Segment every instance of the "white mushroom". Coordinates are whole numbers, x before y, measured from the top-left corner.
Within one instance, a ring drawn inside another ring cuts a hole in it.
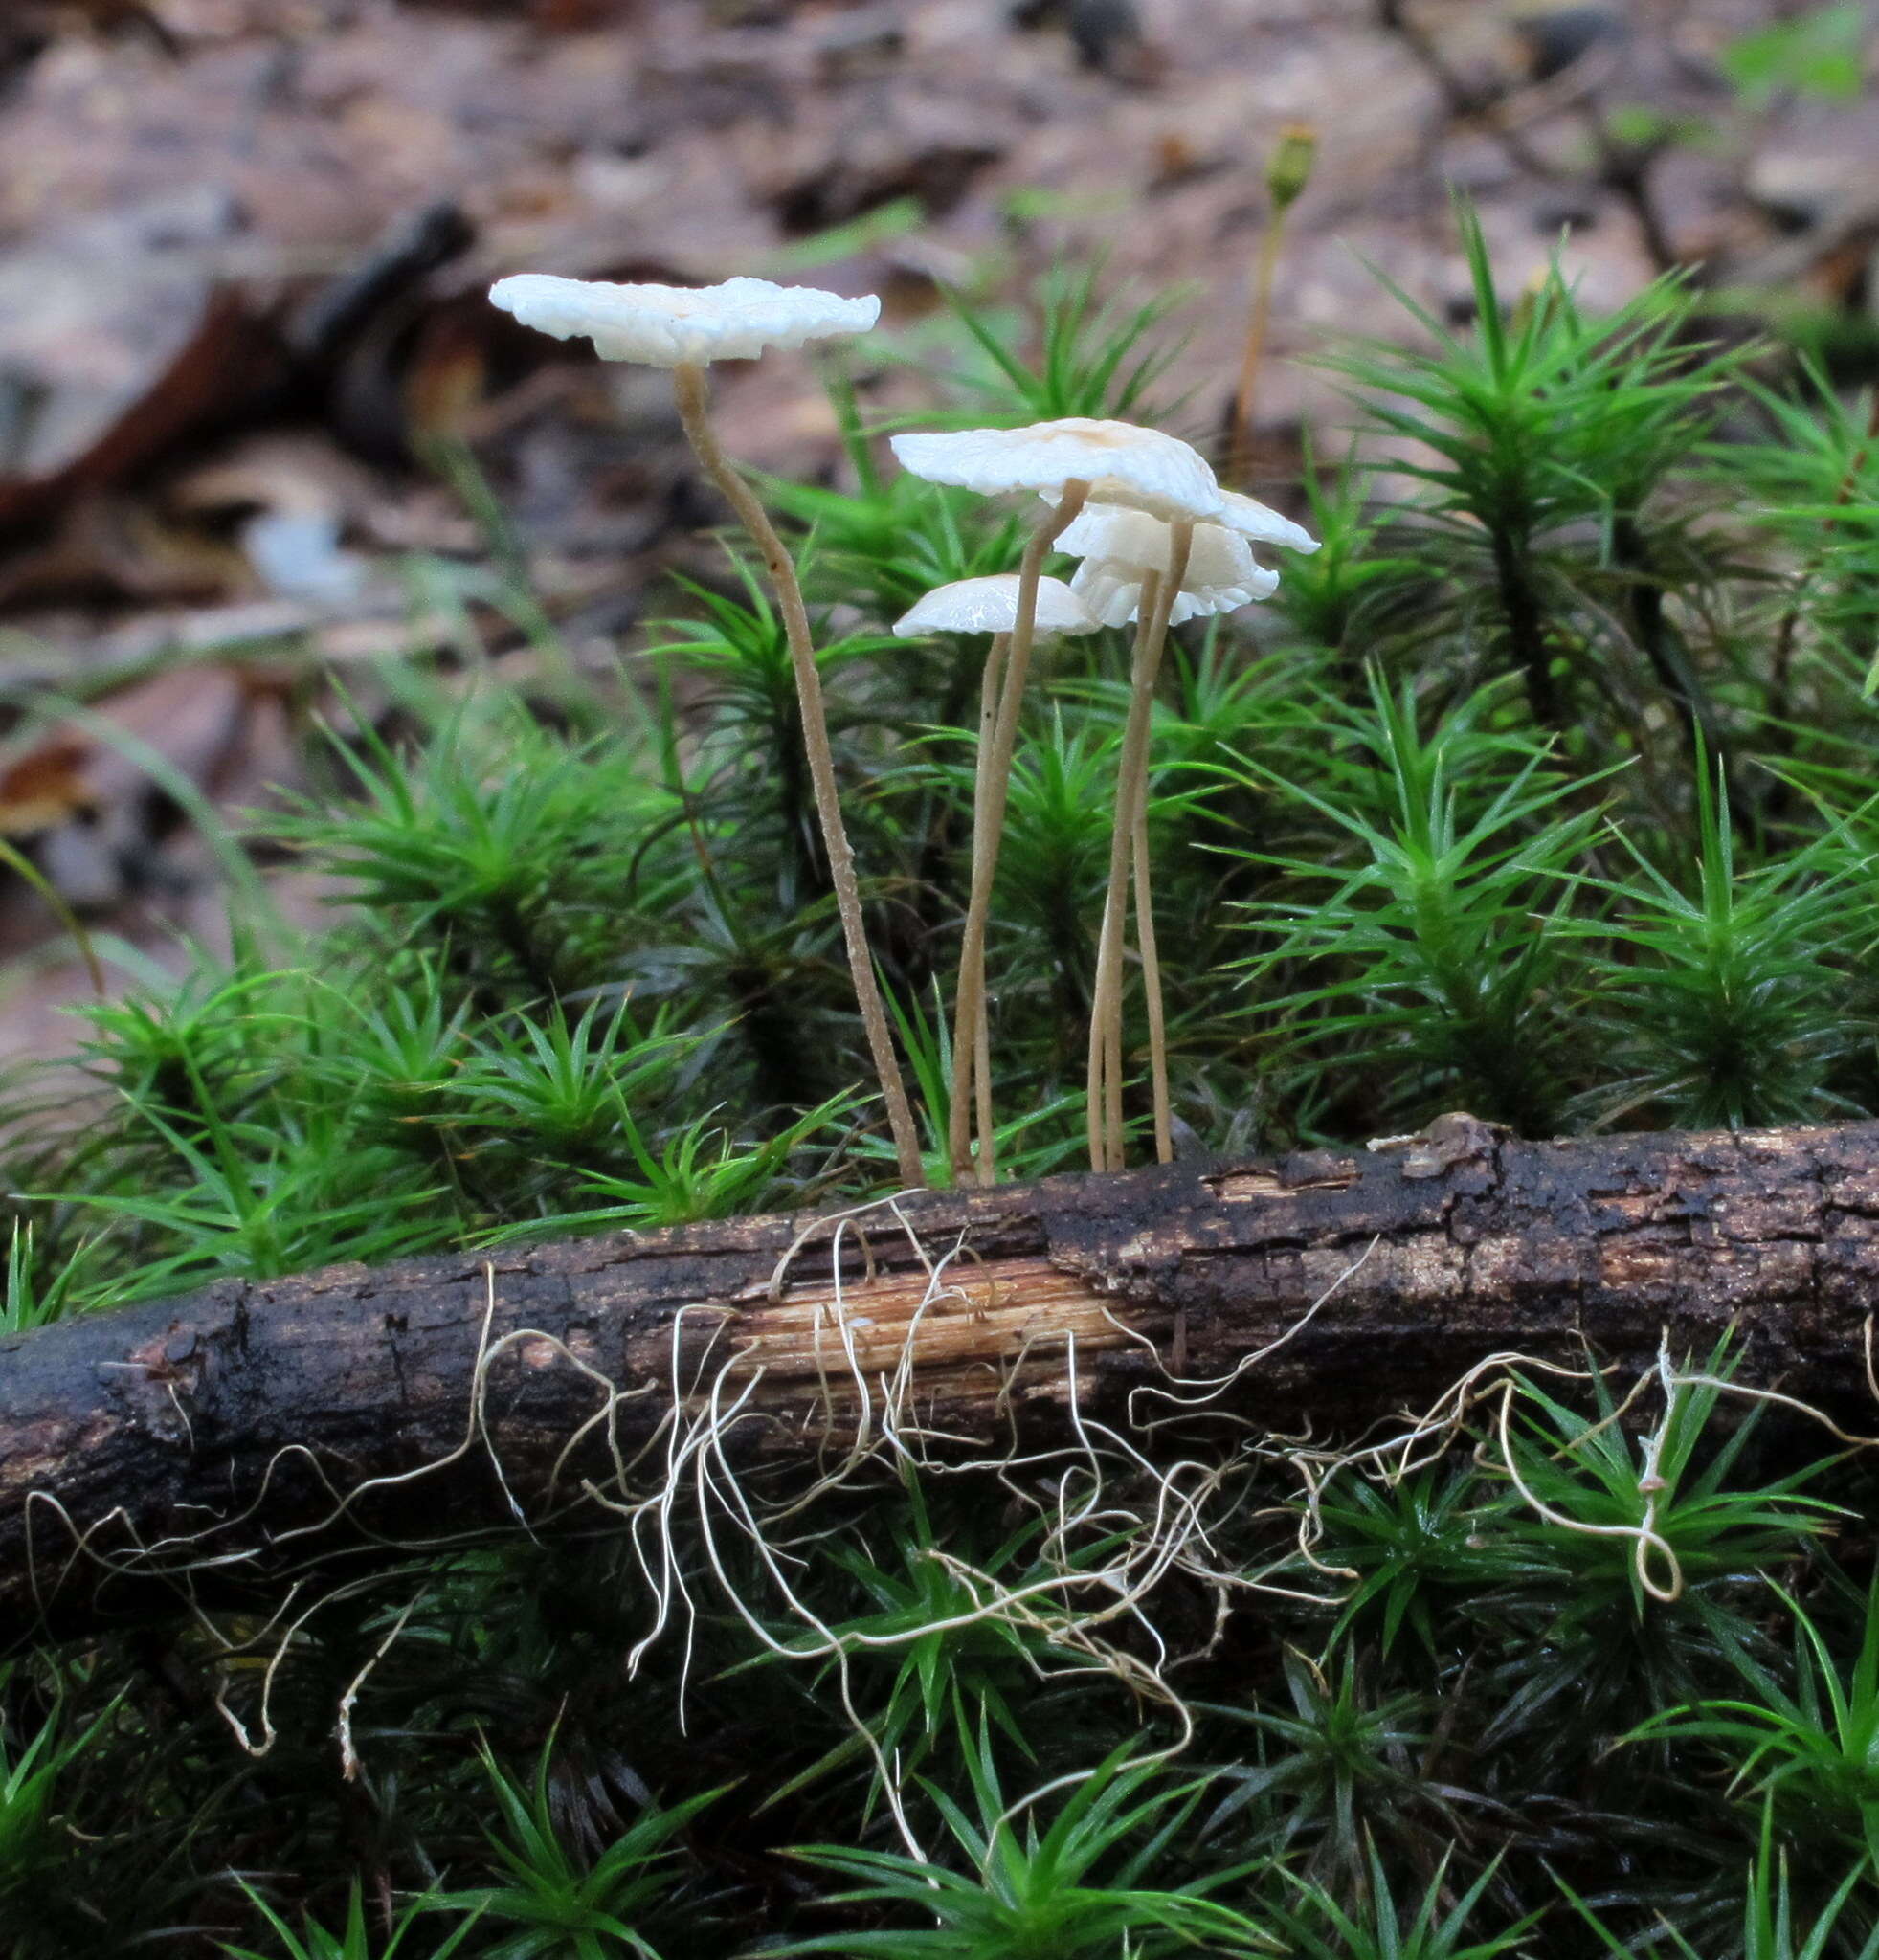
[[[970,891],[973,902],[989,902],[992,881],[983,862],[1002,826],[1016,735],[1016,716],[1007,730],[1000,714],[1013,635],[1024,605],[1024,580],[1020,574],[1001,574],[953,582],[929,591],[894,624],[893,633],[905,638],[941,633],[992,635],[982,679],[978,742],[975,761]],[[969,902],[969,924],[978,920],[973,938],[978,964],[962,971],[961,991],[972,1002],[971,1021],[956,1032],[953,1105],[960,1117],[949,1125],[956,1175],[963,1175],[973,1163],[970,1128],[961,1136],[959,1125],[969,1118],[978,1134],[976,1168],[979,1183],[990,1186],[995,1179],[995,1147],[987,999],[983,977],[983,921]],[[1031,594],[1033,630],[1048,635],[1091,633],[1098,625],[1069,586],[1058,579],[1039,577]]]
[[[864,331],[876,324],[881,306],[877,297],[847,299],[813,288],[781,286],[761,278],[741,277],[700,289],[583,280],[540,274],[509,276],[491,288],[489,299],[526,325],[561,339],[588,336],[601,358],[663,367],[702,366],[715,360],[754,358],[770,346],[796,347],[811,340]]]
[[[1060,549],[1085,555],[1071,588],[1104,624],[1137,623],[1130,702],[1119,767],[1107,888],[1099,938],[1089,1037],[1086,1121],[1092,1169],[1119,1169],[1124,1161],[1121,1104],[1123,971],[1131,856],[1138,937],[1148,1013],[1155,1137],[1159,1160],[1170,1161],[1173,1149],[1164,1022],[1154,934],[1146,814],[1149,746],[1153,688],[1168,630],[1174,620],[1243,604],[1269,589],[1244,539],[1230,529],[1184,516],[1166,521],[1138,508],[1092,500],[1060,536]]]
[[[1230,611],[1270,595],[1279,575],[1257,565],[1247,537],[1316,549],[1307,532],[1250,498],[1222,491],[1219,522],[1162,521],[1140,510],[1091,501],[1059,538],[1059,549],[1084,556],[1071,587],[1102,624],[1138,624],[1130,724],[1126,731],[1112,844],[1110,883],[1099,943],[1089,1051],[1089,1136],[1093,1169],[1121,1169],[1122,968],[1129,856],[1132,854],[1135,907],[1149,1025],[1156,1149],[1162,1162],[1172,1157],[1172,1110],[1169,1103],[1164,1020],[1154,943],[1147,824],[1148,747],[1152,692],[1167,629],[1189,618]]]
[[[764,557],[786,632],[803,726],[806,757],[852,979],[893,1136],[900,1176],[910,1187],[926,1184],[917,1130],[903,1081],[867,940],[853,856],[842,818],[813,639],[794,561],[758,500],[718,443],[709,421],[705,367],[715,359],[751,359],[770,346],[798,346],[811,340],[863,331],[876,323],[881,302],[745,278],[696,289],[582,280],[525,273],[498,281],[488,297],[526,324],[559,338],[589,337],[602,358],[671,368],[682,423],[702,466],[731,506]]]
[[[894,624],[892,632],[900,637],[917,637],[938,633],[1011,635],[1018,617],[1021,581],[1019,575],[1007,573],[957,581],[929,591]],[[1041,578],[1038,581],[1035,626],[1040,633],[1083,635],[1095,630],[1101,622],[1092,617],[1070,586],[1055,578]]]
[[[1022,566],[1018,612],[1012,635],[996,726],[998,751],[1008,767],[1031,649],[1036,589],[1044,553],[1090,498],[1168,521],[1175,535],[1174,556],[1184,563],[1193,523],[1212,517],[1220,507],[1221,492],[1210,467],[1193,447],[1164,433],[1115,420],[1069,416],[1018,428],[902,434],[891,441],[901,464],[914,475],[988,494],[1035,490],[1056,500],[1052,513],[1028,544]],[[963,1174],[969,1156],[966,1099],[973,1034],[982,1008],[984,938],[1003,819],[1003,769],[991,782],[984,813],[991,831],[983,851],[975,850],[975,879],[968,908],[955,1011],[954,1074],[950,1147],[956,1173]],[[1125,736],[1125,761],[1146,744],[1148,702],[1131,706],[1130,735]],[[1138,644],[1137,689],[1145,670],[1151,679],[1160,647]]]
[[[1136,622],[1142,601],[1143,578],[1142,570],[1105,560],[1088,560],[1073,577],[1072,587],[1101,625],[1119,627]],[[1278,585],[1278,574],[1255,567],[1244,584],[1226,585],[1187,583],[1176,595],[1170,610],[1171,627],[1195,618],[1231,612],[1265,599]]]
[[[929,480],[965,487],[987,495],[1035,489],[1055,499],[1069,482],[1083,482],[1091,501],[1132,508],[1164,519],[1212,519],[1219,509],[1222,494],[1210,467],[1193,447],[1165,433],[1115,420],[1071,417],[1016,428],[904,434],[891,438],[892,451],[905,469]]]
[[[1167,576],[1173,544],[1172,526],[1132,510],[1091,504],[1060,536],[1058,549],[1084,558],[1071,587],[1101,625],[1123,627],[1136,618],[1145,575],[1152,570]],[[1268,596],[1278,584],[1278,574],[1259,567],[1243,535],[1216,523],[1196,524],[1186,572],[1170,612],[1171,626],[1197,616],[1231,611]]]

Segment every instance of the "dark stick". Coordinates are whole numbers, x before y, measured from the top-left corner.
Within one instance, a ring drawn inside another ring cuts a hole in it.
[[[1732,1322],[1742,1327],[1744,1382],[1779,1385],[1866,1432],[1879,1428],[1866,1358],[1879,1288],[1879,1122],[1801,1131],[1515,1142],[1469,1117],[1444,1117],[1407,1147],[1227,1160],[906,1197],[840,1228],[842,1329],[832,1275],[833,1218],[767,1216],[367,1269],[355,1266],[88,1316],[0,1343],[0,1637],[93,1630],[151,1607],[173,1610],[177,1581],[284,1592],[284,1577],[581,1508],[584,1481],[606,1484],[644,1448],[635,1483],[656,1483],[675,1414],[695,1423],[715,1387],[725,1407],[744,1396],[727,1445],[741,1459],[814,1461],[854,1437],[864,1379],[877,1436],[890,1376],[906,1362],[903,1422],[998,1450],[1065,1435],[1072,1363],[1080,1410],[1127,1420],[1130,1392],[1161,1383],[1182,1328],[1187,1381],[1240,1375],[1209,1407],[1325,1438],[1433,1401],[1476,1362],[1505,1350],[1577,1364],[1584,1339],[1609,1363],[1647,1367],[1660,1344],[1704,1355]],[[920,1264],[966,1246],[934,1290]]]

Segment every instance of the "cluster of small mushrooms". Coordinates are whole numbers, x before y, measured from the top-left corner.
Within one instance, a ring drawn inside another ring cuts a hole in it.
[[[1150,724],[1156,678],[1170,626],[1265,598],[1279,579],[1253,559],[1254,542],[1309,552],[1317,545],[1297,523],[1221,484],[1196,449],[1162,432],[1119,421],[1075,417],[1015,428],[896,435],[890,444],[903,468],[924,479],[986,494],[1035,493],[1047,506],[1014,574],[962,581],[929,592],[894,626],[901,636],[990,635],[981,699],[971,878],[955,1006],[948,1154],[955,1180],[991,1184],[996,1175],[985,959],[987,926],[1027,674],[1037,636],[1134,625],[1130,703],[1121,754],[1089,1034],[1087,1131],[1093,1169],[1124,1167],[1122,1021],[1125,937],[1131,877],[1149,1025],[1156,1150],[1163,1162],[1174,1154],[1164,1026],[1152,922],[1146,824]],[[868,948],[854,862],[841,815],[811,631],[793,560],[757,498],[720,447],[707,416],[705,366],[871,328],[880,302],[744,278],[695,290],[520,274],[496,283],[489,297],[524,323],[559,338],[591,337],[600,357],[671,368],[682,424],[700,462],[762,553],[787,632],[815,796],[853,979],[905,1185],[926,1183],[920,1147]],[[1053,549],[1082,560],[1069,583],[1041,575]]]

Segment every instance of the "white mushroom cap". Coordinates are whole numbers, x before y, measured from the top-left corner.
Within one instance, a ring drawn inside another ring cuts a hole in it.
[[[1104,626],[1130,624],[1138,610],[1144,577],[1149,571],[1167,572],[1171,562],[1171,525],[1138,512],[1106,505],[1088,505],[1059,539],[1060,548],[1084,557],[1071,588]],[[1171,612],[1171,623],[1236,608],[1267,597],[1278,584],[1278,575],[1258,566],[1243,536],[1216,523],[1196,524],[1181,589]]]
[[[1102,626],[1127,626],[1137,618],[1144,581],[1144,569],[1103,559],[1087,559],[1071,580],[1071,589]],[[1171,608],[1170,623],[1174,626],[1196,617],[1229,612],[1265,598],[1279,586],[1278,573],[1254,566],[1245,579],[1232,584],[1211,585],[1185,584]]]
[[[1173,535],[1171,524],[1134,510],[1091,502],[1065,529],[1057,542],[1057,549],[1085,559],[1107,559],[1124,568],[1167,572],[1171,562]],[[1195,524],[1183,585],[1201,586],[1244,583],[1258,568],[1247,542],[1236,531],[1212,523]]]
[[[1320,549],[1320,543],[1297,523],[1252,498],[1234,491],[1221,490],[1221,508],[1213,520],[1247,539],[1309,553]]]
[[[932,634],[1005,634],[1015,630],[1020,577],[1017,574],[1001,574],[954,582],[929,591],[894,624],[893,633],[900,637],[918,637]],[[1082,635],[1095,630],[1098,624],[1067,583],[1045,576],[1038,581],[1036,626],[1039,633]]]
[[[752,359],[769,346],[798,346],[809,340],[865,331],[875,323],[881,307],[878,298],[846,299],[813,288],[781,286],[757,278],[735,278],[717,285],[695,288],[581,280],[542,274],[524,274],[503,278],[490,289],[490,301],[525,324],[558,338],[590,337],[601,358],[666,367],[705,364],[717,359]]]
[[[985,494],[1028,490],[1056,494],[1070,480],[1088,482],[1092,500],[1165,517],[1212,518],[1220,508],[1222,494],[1208,464],[1191,446],[1161,432],[1113,420],[1070,417],[1022,427],[898,435],[890,443],[904,468],[929,480],[962,486]]]

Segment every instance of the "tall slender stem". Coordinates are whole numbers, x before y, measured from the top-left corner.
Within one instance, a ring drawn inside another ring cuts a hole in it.
[[[978,883],[978,860],[990,838],[985,817],[992,754],[995,744],[1011,635],[999,633],[991,637],[982,680],[974,782],[972,852],[972,889]],[[981,987],[974,1031],[973,1060],[974,1124],[978,1139],[977,1170],[979,1184],[990,1187],[995,1180],[995,1116],[992,1092],[987,991]]]
[[[1120,1162],[1111,1163],[1108,1113],[1109,1084],[1120,1078],[1120,1053],[1113,1052],[1109,1037],[1111,992],[1119,996],[1126,922],[1126,886],[1117,880],[1115,842],[1128,834],[1124,760],[1119,758],[1116,811],[1111,835],[1111,859],[1099,935],[1096,969],[1091,990],[1089,1049],[1086,1075],[1086,1133],[1092,1170],[1121,1169]],[[1131,678],[1140,673],[1160,593],[1161,574],[1151,570],[1142,581],[1136,611],[1136,631],[1131,657]],[[1131,703],[1128,726],[1133,724],[1133,694]],[[1129,751],[1126,726],[1124,759]]]
[[[723,452],[709,422],[705,371],[693,364],[674,368],[675,390],[683,430],[703,468],[730,505],[762,555],[779,606],[792,660],[816,805],[845,943],[852,981],[891,1129],[902,1183],[916,1188],[926,1184],[917,1130],[905,1089],[871,958],[852,853],[841,812],[813,638],[794,564],[762,504]]]
[[[1130,858],[1138,818],[1145,822],[1149,754],[1153,694],[1173,607],[1184,582],[1193,542],[1194,521],[1180,518],[1170,524],[1168,564],[1164,574],[1145,577],[1140,597],[1130,710],[1119,765],[1116,813],[1112,831],[1108,888],[1092,1009],[1092,1074],[1102,1075],[1101,1151],[1092,1127],[1092,1168],[1121,1169],[1124,1156],[1121,1112],[1122,962]],[[1154,994],[1149,1009],[1152,1028],[1161,1017],[1157,966],[1145,973]],[[1152,902],[1143,853],[1136,902],[1145,916]]]
[[[1131,788],[1131,833],[1138,934],[1150,1039],[1151,1073],[1157,1162],[1173,1160],[1172,1115],[1166,1051],[1166,1021],[1154,928],[1147,818],[1153,689],[1170,628],[1173,606],[1184,584],[1193,540],[1192,523],[1171,526],[1169,573],[1155,609],[1154,638],[1149,651],[1142,747]],[[1116,1112],[1116,1168],[1122,1169],[1119,1105]],[[1118,1079],[1120,1075],[1120,1015],[1118,1010],[1115,1038]]]
[[[1034,641],[1038,590],[1043,560],[1057,538],[1081,510],[1089,491],[1086,483],[1073,479],[1063,486],[1059,501],[1028,542],[1020,564],[1018,591],[982,807],[974,829],[983,833],[982,844],[975,838],[955,1006],[953,1069],[949,1116],[949,1155],[956,1180],[963,1181],[971,1169],[972,1068],[985,981],[985,940],[1023,694]]]
[[[1154,1131],[1157,1162],[1173,1162],[1172,1113],[1167,1058],[1166,1024],[1152,907],[1146,796],[1139,799],[1132,833],[1137,936],[1143,972],[1149,1029]]]

